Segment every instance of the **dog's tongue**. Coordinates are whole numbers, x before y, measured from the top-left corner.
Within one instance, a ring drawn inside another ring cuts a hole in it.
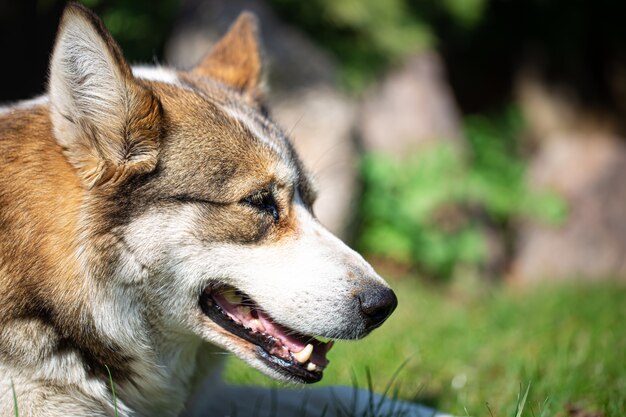
[[[291,330],[271,320],[265,313],[258,311],[258,319],[262,324],[265,329],[265,333],[269,334],[278,339],[280,339],[282,344],[298,358],[298,354],[302,353],[310,344],[312,347],[312,352],[309,360],[317,365],[326,366],[328,363],[326,356],[327,351],[332,347],[332,343],[324,343],[312,337],[298,334]]]
[[[302,363],[309,361],[319,366],[324,367],[329,363],[325,355],[332,346],[332,342],[324,343],[310,336],[302,335],[275,322],[265,313],[257,309],[252,301],[246,301],[232,292],[223,292],[215,292],[211,295],[221,309],[237,322],[253,331],[271,336],[280,341],[282,347],[292,353],[295,359]],[[281,357],[290,356],[287,351],[281,352],[279,348],[274,348],[270,353]]]

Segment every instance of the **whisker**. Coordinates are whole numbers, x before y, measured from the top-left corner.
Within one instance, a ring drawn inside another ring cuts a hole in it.
[[[293,139],[291,139],[295,145],[296,139],[297,138],[292,138],[292,137],[293,132],[297,126],[301,121],[304,117],[306,113],[304,110],[300,116],[289,130],[286,136]]]

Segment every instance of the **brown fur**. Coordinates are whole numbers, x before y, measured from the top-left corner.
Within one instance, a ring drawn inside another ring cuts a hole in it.
[[[193,70],[193,74],[208,78],[219,80],[244,93],[250,101],[257,101],[260,97],[259,85],[261,74],[262,61],[259,51],[257,20],[251,13],[242,13],[230,28],[228,32],[200,62]]]
[[[0,224],[2,231],[0,242],[1,263],[0,277],[0,330],[0,355],[18,361],[40,359],[64,349],[76,349],[83,356],[91,371],[102,373],[106,363],[121,375],[125,359],[117,357],[114,346],[103,350],[108,344],[103,342],[93,330],[88,315],[85,311],[81,278],[75,257],[78,230],[77,219],[84,192],[77,177],[52,136],[50,122],[44,106],[30,110],[21,110],[0,119],[0,153],[3,157],[0,166]],[[24,325],[28,327],[27,334],[19,334]],[[21,326],[15,326],[13,322],[21,322]]]

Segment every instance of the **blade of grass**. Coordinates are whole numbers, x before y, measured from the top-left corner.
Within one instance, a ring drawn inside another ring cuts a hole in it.
[[[346,407],[331,388],[330,392],[334,407],[334,409],[338,416],[344,417],[349,417],[354,415],[354,412],[350,412]],[[351,406],[353,411],[356,406],[356,402]],[[325,413],[329,407],[329,404],[326,404],[325,409]],[[357,391],[356,385],[353,389],[353,391]]]
[[[542,404],[539,417],[546,417],[547,415],[548,410],[550,401],[550,399],[551,398],[547,397]]]
[[[374,403],[374,388],[373,381],[370,368],[366,366],[365,370],[368,393],[368,407],[367,411],[368,417],[371,412],[371,416],[374,417],[376,416],[376,407]]]
[[[115,392],[114,385],[111,373],[109,368],[105,363],[105,367],[107,370],[110,382],[110,385],[112,393],[114,404],[115,417],[118,417],[117,401]]]
[[[375,410],[375,416],[377,416],[382,408],[384,402],[388,400],[388,396],[389,392],[398,378],[399,374],[402,370],[407,364],[411,358],[407,358],[398,366],[392,375],[386,386],[378,403]]]
[[[397,409],[399,405],[398,399],[399,391],[398,387],[394,387],[393,390],[393,395],[390,397],[391,405],[385,417],[389,417],[400,416],[406,413],[402,412],[400,411],[402,410],[397,410]]]
[[[531,383],[529,382],[525,392],[523,396],[520,401],[520,396],[518,393],[518,399],[516,412],[515,417],[522,417],[522,413],[528,396]],[[522,385],[520,383],[520,389],[519,393],[521,393],[522,389]]]
[[[13,381],[11,379],[11,386],[13,398],[14,406],[14,411],[15,417],[18,417],[19,415],[19,411],[18,406],[16,393]]]
[[[494,415],[488,402],[485,403],[487,409],[488,409],[490,416],[490,417],[494,417]],[[467,414],[467,409],[466,412]]]

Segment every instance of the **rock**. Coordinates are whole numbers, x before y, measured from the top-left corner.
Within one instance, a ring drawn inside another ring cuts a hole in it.
[[[567,217],[563,224],[551,225],[528,221],[520,226],[510,277],[512,282],[521,284],[574,279],[591,281],[613,279],[626,281],[626,180],[626,139],[615,133],[619,130],[608,114],[599,113],[597,109],[587,107],[573,92],[550,83],[533,68],[527,68],[520,72],[516,85],[518,99],[525,117],[529,137],[535,150],[528,172],[528,180],[534,188],[554,191],[563,198],[567,206]]]
[[[524,225],[520,232],[519,248],[512,270],[512,280],[517,283],[525,283],[571,279],[599,280],[614,279],[626,281],[626,220],[626,145],[624,139],[600,133],[580,134],[554,134],[542,141],[541,147],[530,168],[529,179],[534,186],[544,189],[551,189],[557,192],[566,200],[568,207],[568,217],[564,224],[553,226],[531,223]]]
[[[461,121],[453,96],[448,84],[441,59],[434,51],[428,51],[412,56],[398,69],[389,73],[381,83],[366,98],[359,115],[359,136],[366,151],[379,152],[401,156],[415,151],[424,145],[440,141],[450,142],[461,148],[462,144]]]
[[[193,66],[235,19],[242,10],[251,10],[259,17],[262,40],[269,69],[268,73],[269,89],[267,96],[271,115],[288,133],[307,168],[313,173],[319,187],[319,197],[314,208],[319,220],[338,236],[345,238],[354,214],[353,206],[357,196],[357,153],[352,136],[356,110],[355,102],[336,88],[336,65],[331,57],[312,43],[299,31],[283,23],[263,1],[227,0],[214,0],[207,2],[199,0],[187,0],[182,3],[180,16],[166,48],[166,55],[171,64],[183,68]]]

